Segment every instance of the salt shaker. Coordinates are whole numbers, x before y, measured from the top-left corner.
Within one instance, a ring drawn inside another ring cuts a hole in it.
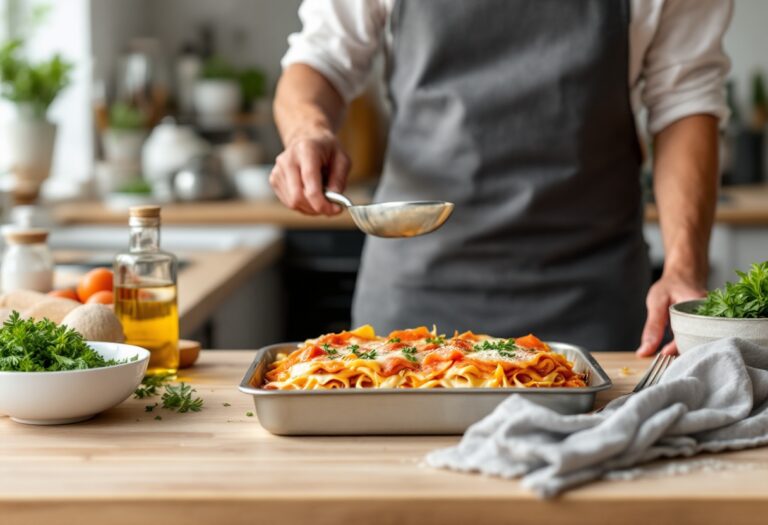
[[[53,288],[53,272],[54,264],[52,255],[47,245],[48,230],[28,228],[24,229],[13,228],[3,230],[6,248],[2,258],[2,266],[0,270],[0,280],[3,293],[20,289],[47,292]]]

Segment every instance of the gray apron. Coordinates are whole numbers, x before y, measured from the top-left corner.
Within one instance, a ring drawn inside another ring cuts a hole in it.
[[[642,234],[642,213],[639,177],[640,153],[629,96],[628,77],[629,0],[403,0],[396,3],[392,15],[393,49],[387,78],[393,112],[386,165],[375,200],[442,199],[456,203],[454,214],[442,228],[429,235],[408,239],[367,238],[353,309],[354,324],[372,323],[382,333],[397,328],[436,324],[440,332],[472,330],[510,338],[532,332],[543,338],[581,344],[596,350],[627,350],[637,346],[645,316],[644,299],[651,279],[646,246]]]

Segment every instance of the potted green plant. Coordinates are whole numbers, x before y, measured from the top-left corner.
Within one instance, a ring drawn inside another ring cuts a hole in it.
[[[102,137],[105,157],[108,162],[135,165],[137,170],[141,160],[141,149],[146,136],[145,116],[140,110],[124,102],[117,102],[111,106],[109,111],[108,126]]]
[[[679,352],[684,352],[697,345],[727,337],[741,337],[768,348],[768,261],[752,265],[748,272],[736,271],[740,279],[736,282],[728,282],[723,288],[710,291],[706,298],[678,303],[670,307],[671,326]]]
[[[69,85],[72,65],[57,54],[48,60],[37,62],[30,61],[23,53],[24,42],[20,39],[11,39],[0,46],[0,96],[12,102],[16,110],[16,118],[7,124],[5,136],[7,140],[10,170],[15,180],[17,196],[31,201],[37,197],[41,184],[49,175],[54,149],[56,133],[56,125],[48,120],[47,113],[50,106],[62,90]]]
[[[232,123],[240,110],[242,101],[242,92],[237,70],[224,60],[218,57],[214,57],[205,62],[202,69],[201,76],[197,81],[194,88],[194,107],[198,120],[204,125],[227,125]]]

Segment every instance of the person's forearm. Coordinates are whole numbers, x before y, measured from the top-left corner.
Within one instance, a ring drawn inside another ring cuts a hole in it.
[[[311,67],[301,64],[296,64],[288,67],[282,75],[277,86],[274,104],[275,120],[284,145],[288,146],[298,138],[313,134],[334,133],[340,124],[344,110],[344,102],[340,94],[326,78]]]
[[[654,193],[657,205],[665,252],[664,273],[702,287],[705,287],[708,270],[708,247],[716,203],[718,183],[718,151],[717,118],[707,115],[696,115],[676,121],[655,136]]]

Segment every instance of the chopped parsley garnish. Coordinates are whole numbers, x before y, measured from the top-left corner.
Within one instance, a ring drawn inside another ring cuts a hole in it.
[[[484,341],[480,344],[473,345],[473,351],[496,350],[502,357],[515,358],[516,356],[515,352],[518,348],[514,339],[506,339],[508,340],[488,341]]]
[[[356,354],[359,349],[359,345],[355,344],[351,344],[353,345],[349,345],[347,348],[351,353]]]
[[[361,359],[365,359],[370,360],[377,358],[377,353],[375,349],[373,349],[368,352],[360,352],[355,354]]]
[[[323,344],[322,347],[328,356],[332,359],[336,358],[339,354],[337,349],[331,348],[329,344]]]
[[[406,359],[417,364],[418,360],[415,355],[417,351],[415,347],[406,347],[401,350],[403,354]]]
[[[401,341],[401,339],[397,337],[395,337],[390,339],[386,342],[391,344],[394,343],[400,343]]]
[[[443,336],[438,336],[434,337],[429,337],[425,340],[428,344],[443,345],[445,342],[445,337]]]

